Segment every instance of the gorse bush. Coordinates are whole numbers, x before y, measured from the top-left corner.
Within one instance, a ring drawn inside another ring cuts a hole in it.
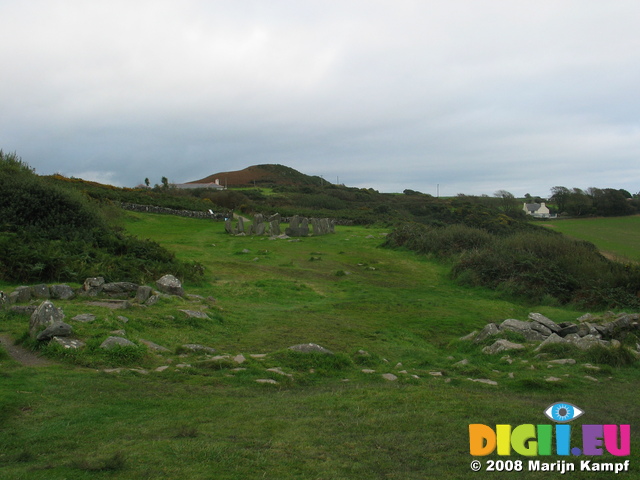
[[[415,223],[400,225],[386,240],[384,246],[403,247],[424,254],[433,254],[441,256],[448,256],[466,251],[479,249],[488,245],[495,240],[493,236],[484,230],[459,224],[444,226],[423,225]]]
[[[640,268],[633,266],[625,266],[608,260],[599,253],[594,245],[587,242],[573,240],[558,234],[538,228],[526,229],[514,226],[508,235],[503,231],[494,235],[483,229],[465,225],[429,226],[412,223],[397,227],[387,238],[384,245],[391,248],[402,247],[423,254],[430,254],[453,260],[452,276],[461,284],[487,287],[498,290],[509,296],[524,298],[532,302],[558,303],[562,304],[573,303],[586,308],[607,308],[638,307],[639,303],[636,294],[640,289]]]
[[[0,280],[21,282],[48,281],[83,281],[85,277],[101,275],[109,280],[130,281],[143,283],[164,274],[169,273],[185,278],[196,278],[202,274],[201,267],[178,262],[174,255],[154,242],[134,238],[112,228],[102,214],[98,204],[78,191],[66,188],[50,179],[37,176],[16,154],[5,154],[0,150],[0,269]]]

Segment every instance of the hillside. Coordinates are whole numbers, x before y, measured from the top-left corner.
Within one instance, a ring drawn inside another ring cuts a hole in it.
[[[263,164],[248,167],[242,170],[227,172],[221,172],[210,175],[202,179],[187,183],[210,183],[218,179],[221,184],[230,187],[257,186],[296,185],[321,185],[326,182],[320,177],[316,176],[309,176],[289,167],[277,164]]]

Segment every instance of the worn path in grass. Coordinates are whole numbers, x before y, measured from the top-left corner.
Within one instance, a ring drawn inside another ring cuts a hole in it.
[[[45,366],[52,365],[52,362],[36,355],[30,351],[20,346],[14,344],[13,339],[8,335],[4,334],[0,334],[0,344],[14,360],[26,366]]]

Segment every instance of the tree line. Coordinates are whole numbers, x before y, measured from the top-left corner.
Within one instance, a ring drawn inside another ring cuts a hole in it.
[[[551,189],[550,203],[549,208],[555,213],[573,216],[622,216],[640,213],[640,195],[634,195],[623,189],[603,188],[589,188],[585,190],[578,188],[569,188],[562,186],[556,186]]]

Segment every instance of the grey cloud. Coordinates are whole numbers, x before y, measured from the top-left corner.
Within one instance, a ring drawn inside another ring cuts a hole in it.
[[[352,185],[392,192],[410,188],[435,194],[435,185],[441,184],[441,194],[488,193],[503,189],[545,196],[553,185],[613,187],[639,191],[640,175],[634,165],[640,152],[639,102],[640,40],[634,19],[640,14],[640,5],[633,1],[483,2],[456,0],[449,2],[275,2],[69,1],[0,2],[0,60],[7,68],[0,78],[0,148],[16,152],[42,173],[84,174],[129,187],[155,175],[178,181],[195,180],[217,171],[241,169],[256,163],[280,163]]]

